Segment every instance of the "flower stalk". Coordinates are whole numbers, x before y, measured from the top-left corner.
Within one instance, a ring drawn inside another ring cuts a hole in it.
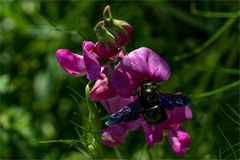
[[[90,80],[89,83],[86,85],[85,90],[86,101],[87,103],[89,113],[88,117],[89,125],[91,132],[86,133],[89,134],[86,136],[88,144],[87,143],[87,148],[93,159],[94,158],[101,158],[103,157],[103,153],[102,146],[99,140],[100,139],[101,125],[101,121],[98,110],[96,104],[90,101],[89,92],[90,94],[90,88],[89,86],[91,82]]]

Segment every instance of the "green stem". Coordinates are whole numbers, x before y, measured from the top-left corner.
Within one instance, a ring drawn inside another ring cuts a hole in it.
[[[101,122],[98,109],[97,108],[96,104],[90,101],[89,92],[90,94],[90,88],[89,86],[91,82],[90,80],[89,82],[86,86],[85,91],[86,100],[89,112],[88,119],[92,132],[93,133],[86,131],[89,137],[88,142],[89,140],[88,149],[93,159],[94,158],[98,158],[98,159],[103,157],[103,152],[102,147],[100,142],[101,136],[100,138],[101,128]]]
[[[111,9],[109,5],[107,5],[104,10],[103,13],[103,18],[104,22],[106,20],[108,20],[112,21],[113,19],[112,12],[111,14]]]
[[[206,92],[192,97],[198,98],[201,98],[214,95],[225,91],[238,86],[240,85],[240,80],[235,82],[234,82],[230,84],[217,89],[212,91]]]
[[[122,47],[121,50],[125,55],[128,54],[128,53],[125,47]]]
[[[235,21],[239,16],[240,15],[240,11],[237,12],[230,18],[229,19],[214,35],[199,47],[192,51],[193,52],[188,52],[178,55],[174,57],[173,56],[173,61],[179,61],[192,56],[200,54],[204,50],[208,47],[215,41],[226,31],[230,28],[230,27]]]

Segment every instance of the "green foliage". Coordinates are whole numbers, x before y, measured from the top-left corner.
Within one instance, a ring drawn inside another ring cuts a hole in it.
[[[240,119],[239,106],[239,1],[228,1],[113,1],[24,1],[10,0],[0,2],[1,29],[0,44],[1,48],[0,59],[0,151],[0,159],[87,159],[91,157],[96,158],[122,159],[239,159],[240,150],[239,135],[239,123]],[[100,132],[107,115],[101,105],[91,103],[85,95],[85,88],[87,81],[85,77],[70,77],[60,68],[55,58],[55,51],[60,48],[66,48],[77,53],[81,53],[81,41],[86,40],[97,41],[93,29],[95,25],[102,17],[101,13],[106,5],[111,5],[112,13],[116,18],[124,20],[132,25],[134,34],[132,40],[125,49],[129,52],[139,47],[144,46],[151,48],[167,60],[171,66],[172,74],[171,79],[160,86],[162,90],[168,92],[183,92],[192,98],[191,107],[193,111],[193,119],[183,125],[190,133],[192,142],[189,151],[182,157],[177,157],[172,151],[166,136],[162,142],[149,150],[146,146],[142,129],[129,133],[126,139],[126,143],[114,149],[102,146],[100,142]]]

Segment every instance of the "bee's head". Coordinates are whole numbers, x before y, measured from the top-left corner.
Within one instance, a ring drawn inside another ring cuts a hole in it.
[[[157,85],[156,82],[148,80],[144,82],[141,86],[142,89],[146,91],[152,91],[157,89]]]

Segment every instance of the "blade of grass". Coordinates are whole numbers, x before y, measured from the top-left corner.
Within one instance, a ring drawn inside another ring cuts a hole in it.
[[[76,142],[81,143],[79,140],[70,139],[64,140],[58,139],[60,140],[53,140],[43,141],[39,141],[39,143],[60,143],[71,144]]]
[[[68,90],[69,89],[76,94],[79,98],[83,99],[85,98],[74,89],[70,86],[67,86]]]
[[[233,109],[234,108],[229,105],[230,104],[222,103],[225,104],[232,113],[238,117],[239,120],[240,118],[240,114],[236,111]]]
[[[204,11],[198,10],[196,7],[196,3],[194,2],[193,1],[190,5],[190,10],[193,15],[201,16],[211,18],[228,18],[234,16],[235,13],[233,12],[218,12]]]
[[[86,144],[85,140],[80,133],[79,129],[76,127],[74,127],[76,132],[78,136],[80,141],[81,141],[84,148],[86,148]]]
[[[195,69],[201,71],[211,72],[214,73],[229,74],[236,75],[240,75],[240,71],[238,69],[226,68],[214,68],[208,67],[201,65],[197,65]]]
[[[222,159],[221,146],[220,148],[219,146],[219,159],[222,160]]]
[[[221,109],[221,110],[225,115],[227,117],[231,120],[236,124],[240,126],[240,122],[235,120],[228,114],[227,114],[221,106],[218,107]]]
[[[240,15],[240,11],[237,12],[233,15],[235,16],[233,16],[227,20],[227,21],[216,33],[205,42],[199,47],[195,49],[191,52],[187,52],[176,56],[174,58],[173,56],[173,61],[179,61],[192,56],[200,54],[204,50],[220,37],[223,33],[229,29],[235,21],[236,20],[237,20]]]
[[[235,82],[234,82],[228,85],[222,87],[215,90],[214,90],[207,92],[197,95],[192,96],[196,98],[201,98],[210,96],[218,94],[230,89],[231,89],[240,85],[240,80]]]
[[[229,148],[225,150],[221,153],[223,154],[229,151],[230,150],[232,149],[230,148]],[[233,148],[239,145],[240,145],[240,141],[239,143],[237,143],[231,146],[233,147]],[[238,148],[239,148],[239,147],[238,146]]]
[[[91,156],[83,149],[79,147],[76,147],[77,150],[84,155],[87,159],[91,159]]]
[[[230,159],[228,158],[234,154],[235,153],[231,153],[224,158],[226,159]],[[239,148],[235,151],[238,152],[240,151],[240,148]],[[237,158],[237,160],[238,160],[238,159]]]
[[[220,132],[229,146],[231,149],[234,155],[235,159],[237,159],[237,157],[236,152],[235,152],[233,147],[226,136],[225,136],[223,132],[219,126],[217,126]]]
[[[119,160],[124,160],[124,159],[121,153],[117,147],[114,147],[113,149],[116,155]]]

